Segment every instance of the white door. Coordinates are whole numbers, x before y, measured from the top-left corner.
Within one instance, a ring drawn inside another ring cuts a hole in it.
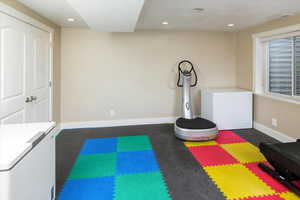
[[[32,109],[31,121],[36,122],[40,122],[49,121],[50,91],[49,79],[50,75],[50,36],[47,32],[40,30],[36,29],[32,27],[30,38],[30,46],[32,46],[30,53],[31,54],[30,59],[31,64],[29,69],[29,73],[28,78],[30,82],[30,93],[32,101],[31,105]]]
[[[50,70],[50,34],[45,32],[7,15],[0,13],[0,124],[34,122],[49,121],[49,112],[50,108],[49,104],[50,100],[49,74]]]

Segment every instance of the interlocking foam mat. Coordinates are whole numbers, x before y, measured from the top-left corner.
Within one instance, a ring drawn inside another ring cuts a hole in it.
[[[268,164],[263,156],[257,147],[251,144],[231,131],[220,131],[219,135],[214,141],[200,142],[184,142],[184,143],[194,157],[223,194],[227,200],[300,200],[300,198],[290,191],[283,185],[258,168],[257,163],[262,162]]]
[[[60,200],[147,200],[171,200],[168,190],[152,149],[152,146],[147,136],[133,136],[113,138],[108,138],[90,139],[86,140],[68,178],[58,198]]]

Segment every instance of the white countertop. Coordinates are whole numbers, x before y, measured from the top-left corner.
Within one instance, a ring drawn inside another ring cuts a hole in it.
[[[200,90],[204,92],[219,93],[236,93],[245,92],[252,93],[251,91],[243,89],[237,88],[205,88]]]
[[[49,131],[55,127],[55,122],[46,122],[44,123],[38,123],[18,124],[4,125],[0,125],[0,171],[9,169],[15,165],[21,157],[22,158],[32,147],[32,143],[34,140],[34,138],[37,138],[44,133]]]

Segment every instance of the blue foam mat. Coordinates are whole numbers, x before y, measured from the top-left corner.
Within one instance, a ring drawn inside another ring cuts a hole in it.
[[[155,156],[152,150],[146,150],[142,151],[121,152],[117,152],[117,174],[121,174],[140,173],[144,173],[149,172],[160,171],[156,161]]]
[[[78,179],[74,180],[68,180],[65,184],[58,198],[58,200],[107,200],[112,200],[113,198],[114,190],[113,192],[114,187],[115,177],[103,177],[99,178]]]
[[[110,153],[118,151],[117,150],[117,138],[99,138],[97,139],[90,139],[86,140],[84,145],[81,150],[80,155],[91,154]]]

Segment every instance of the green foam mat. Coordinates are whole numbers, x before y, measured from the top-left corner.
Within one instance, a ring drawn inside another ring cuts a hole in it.
[[[108,153],[104,154],[98,154],[84,155],[80,155],[77,159],[72,169],[69,179],[88,178],[111,176],[115,175],[116,165],[116,153]]]
[[[117,148],[118,152],[131,151],[145,150],[149,150],[152,149],[151,144],[147,136],[141,135],[143,136],[133,136],[123,137],[119,137],[118,140]]]
[[[168,193],[168,190],[165,184],[162,176],[160,172],[153,172],[151,173],[147,173],[129,174],[118,176],[116,177],[115,200],[129,200],[133,199],[146,200],[171,200]]]

